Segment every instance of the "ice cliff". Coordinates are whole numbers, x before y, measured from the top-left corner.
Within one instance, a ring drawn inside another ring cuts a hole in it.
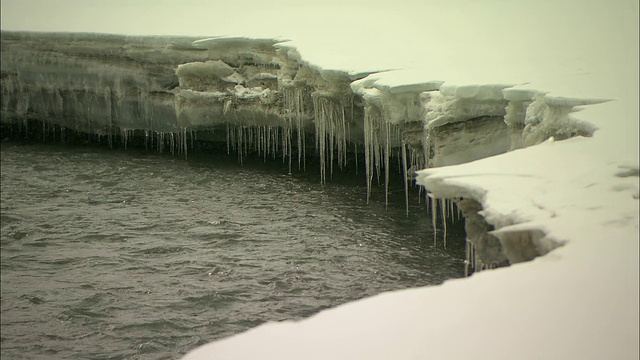
[[[513,89],[514,84],[498,84],[459,86],[433,81],[395,85],[386,83],[380,73],[354,73],[336,70],[324,70],[308,63],[285,40],[223,37],[205,39],[182,37],[142,37],[96,34],[4,32],[2,36],[2,124],[27,124],[29,119],[39,121],[46,133],[66,129],[97,137],[127,137],[141,134],[167,142],[173,137],[178,150],[186,149],[187,139],[199,132],[217,132],[215,139],[229,142],[241,156],[247,142],[262,152],[284,152],[288,158],[297,153],[297,162],[304,160],[305,134],[313,136],[323,167],[345,166],[345,154],[352,149],[363,151],[369,165],[369,178],[384,171],[390,155],[404,147],[409,170],[462,163],[539,143],[551,137],[562,139],[577,135],[590,136],[595,127],[571,118],[573,108],[596,101],[574,101],[548,97],[543,92]]]

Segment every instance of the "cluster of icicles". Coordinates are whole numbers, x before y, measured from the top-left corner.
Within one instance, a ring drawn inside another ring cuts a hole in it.
[[[388,206],[391,159],[394,155],[398,162],[398,171],[402,173],[404,178],[405,206],[407,214],[409,210],[409,186],[414,177],[414,171],[427,167],[428,146],[413,146],[405,141],[401,126],[386,122],[376,108],[366,106],[364,117],[364,157],[367,187],[367,202],[369,202],[374,181],[379,186],[383,176],[385,191],[385,204]],[[292,88],[284,91],[284,103],[289,115],[288,122],[281,126],[227,126],[227,151],[237,151],[239,162],[252,150],[265,159],[269,156],[276,158],[277,152],[281,154],[283,163],[288,162],[290,173],[292,168],[293,148],[297,144],[298,170],[306,170],[304,124],[310,116],[305,106],[306,89]],[[348,120],[353,118],[353,99],[346,100],[310,95],[313,106],[313,120],[315,127],[315,145],[320,165],[320,179],[322,183],[326,182],[327,171],[332,176],[335,163],[341,169],[347,165],[347,153],[350,146],[351,131]],[[442,220],[443,246],[447,247],[447,222],[462,218],[460,210],[452,199],[435,199],[425,192],[425,201],[431,213],[435,247],[438,237],[437,232],[439,212]],[[467,241],[466,273],[473,267],[475,257],[472,243]],[[353,147],[357,169],[358,165],[358,144],[354,142]],[[420,193],[424,189],[419,187]]]
[[[349,119],[353,120],[353,99],[344,100],[312,95],[304,88],[292,88],[283,90],[283,99],[288,116],[281,126],[255,125],[236,125],[227,123],[226,130],[227,152],[237,152],[239,164],[250,152],[266,159],[281,156],[283,163],[287,162],[291,174],[293,154],[297,153],[298,170],[306,170],[305,157],[306,144],[304,126],[311,117],[315,126],[315,147],[319,158],[321,183],[326,183],[327,171],[332,177],[335,163],[341,169],[347,165],[348,148],[353,147],[357,169],[358,165],[358,143],[350,144],[351,132]],[[390,160],[394,156],[398,161],[398,171],[402,173],[404,178],[405,206],[408,215],[409,207],[409,187],[415,171],[427,167],[428,146],[415,147],[405,141],[401,127],[385,121],[376,108],[366,106],[364,117],[364,156],[367,190],[367,202],[369,202],[374,181],[380,186],[382,176],[385,190],[385,205],[389,200],[389,176],[392,165]],[[116,129],[116,131],[86,133],[90,140],[100,143],[106,141],[112,148],[118,136],[125,149],[133,138],[143,136],[146,149],[155,149],[159,152],[169,151],[173,155],[181,155],[187,158],[189,148],[193,148],[197,135],[195,129],[183,128],[174,132],[160,132],[144,129]],[[435,245],[437,241],[437,230],[438,206],[442,217],[443,243],[446,248],[446,222],[460,217],[459,211],[451,199],[433,199],[426,193],[426,204],[431,213]],[[42,130],[43,142],[47,137],[64,142],[66,129],[42,119]],[[473,268],[473,245],[468,242],[466,266]],[[26,120],[17,128],[26,135],[28,131],[28,124]],[[305,103],[311,103],[314,109],[305,109]],[[73,130],[83,132],[81,128]]]
[[[365,169],[366,173],[367,191],[367,202],[369,201],[373,180],[375,175],[378,184],[380,184],[380,176],[384,174],[385,194],[385,203],[388,204],[388,197],[389,175],[391,164],[390,160],[392,149],[399,147],[397,155],[399,170],[403,175],[404,179],[405,199],[406,210],[408,214],[408,202],[409,180],[413,178],[414,171],[426,168],[426,154],[422,153],[421,149],[417,149],[410,145],[405,141],[400,127],[385,121],[376,109],[368,106],[365,108],[364,125]]]

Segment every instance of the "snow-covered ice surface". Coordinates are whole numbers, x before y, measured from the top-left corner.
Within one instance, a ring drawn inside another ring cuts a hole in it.
[[[591,138],[579,137],[561,141],[547,140],[541,144],[461,165],[429,169],[419,172],[418,180],[437,198],[470,197],[483,204],[483,217],[500,232],[537,229],[562,246],[544,256],[505,268],[477,273],[470,278],[449,281],[440,286],[386,293],[328,310],[300,322],[269,323],[233,337],[203,346],[186,355],[184,359],[381,359],[635,359],[639,358],[638,139],[638,2],[633,0],[601,1],[461,1],[434,1],[354,2],[345,6],[329,0],[322,5],[278,4],[238,10],[222,4],[218,21],[189,1],[176,15],[188,15],[195,28],[178,28],[185,23],[164,21],[161,33],[211,33],[293,39],[280,45],[296,49],[307,64],[324,71],[343,70],[354,76],[374,70],[401,70],[373,74],[352,86],[354,91],[376,97],[376,91],[399,92],[416,90],[429,91],[442,86],[436,96],[488,97],[496,93],[512,99],[537,99],[558,106],[580,106],[580,110],[569,115],[573,122],[590,124],[598,129]],[[83,31],[118,32],[103,26],[107,21]],[[121,31],[128,31],[128,21],[120,21]],[[146,29],[157,34],[159,26]],[[43,30],[77,30],[54,28]]]

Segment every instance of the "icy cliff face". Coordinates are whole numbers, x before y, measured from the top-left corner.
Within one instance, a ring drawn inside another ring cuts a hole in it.
[[[121,129],[152,129],[159,132],[176,131],[179,127],[175,120],[174,97],[176,83],[175,72],[176,63],[207,58],[205,52],[192,46],[193,39],[183,38],[134,38],[118,36],[81,34],[35,34],[2,32],[2,101],[3,121],[14,119],[33,118],[82,132],[106,135]]]
[[[167,145],[185,153],[189,139],[206,130],[210,134],[199,137],[224,141],[242,157],[249,151],[270,154],[280,153],[290,161],[296,156],[299,168],[303,168],[307,134],[312,135],[321,161],[322,182],[335,166],[345,166],[347,151],[364,151],[369,186],[375,176],[388,178],[389,158],[395,156],[401,158],[408,181],[418,169],[466,162],[535,144],[553,136],[560,139],[578,135],[589,136],[595,128],[570,118],[574,107],[593,103],[550,98],[541,92],[513,88],[513,84],[464,85],[448,84],[442,81],[388,82],[389,73],[371,74],[319,69],[305,62],[297,51],[281,40],[220,37],[205,39],[182,37],[135,37],[93,34],[61,34],[2,32],[2,123],[27,123],[27,119],[41,120],[44,131],[54,132],[69,129],[99,137],[130,137],[142,134],[160,149]]]

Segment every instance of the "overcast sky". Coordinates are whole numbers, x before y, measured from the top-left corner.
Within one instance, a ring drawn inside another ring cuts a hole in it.
[[[269,35],[296,27],[300,30],[321,25],[325,27],[340,27],[343,22],[349,19],[355,20],[357,12],[366,12],[372,9],[384,10],[384,15],[392,17],[394,13],[413,13],[412,8],[420,5],[422,1],[402,1],[398,2],[373,0],[367,1],[343,1],[325,0],[316,2],[293,0],[255,0],[233,1],[203,0],[13,0],[2,0],[2,28],[14,30],[75,31],[102,32],[132,34],[214,35],[240,32],[253,34],[263,32]]]
[[[508,24],[530,26],[528,19],[535,16],[539,30],[549,27],[554,29],[557,18],[566,16],[586,18],[597,26],[600,19],[619,14],[602,11],[612,7],[606,4],[624,3],[629,10],[638,9],[638,0],[413,0],[332,0],[312,1],[290,0],[244,0],[238,1],[200,0],[1,0],[2,30],[64,31],[102,32],[128,34],[217,35],[231,33],[268,34],[278,33],[285,36],[292,32],[326,31],[333,32],[336,28],[358,33],[364,33],[360,26],[386,28],[387,32],[401,31],[403,27],[419,25],[423,28],[449,32],[453,30],[474,31],[481,24],[483,17],[491,21],[491,15],[504,15],[503,24],[488,24],[480,27],[504,28]],[[564,19],[568,28],[572,23],[572,19]],[[543,9],[539,14],[535,9]]]
[[[242,0],[238,1],[198,0],[1,0],[1,26],[3,30],[97,32],[139,35],[169,35],[281,37],[294,40],[304,57],[326,67],[405,68],[409,67],[429,69],[445,79],[458,75],[470,78],[474,75],[495,76],[515,72],[529,79],[546,72],[554,74],[600,72],[605,76],[622,75],[620,69],[637,67],[637,48],[638,0],[336,0],[309,1],[297,0]],[[620,61],[634,62],[623,66],[613,65]]]

